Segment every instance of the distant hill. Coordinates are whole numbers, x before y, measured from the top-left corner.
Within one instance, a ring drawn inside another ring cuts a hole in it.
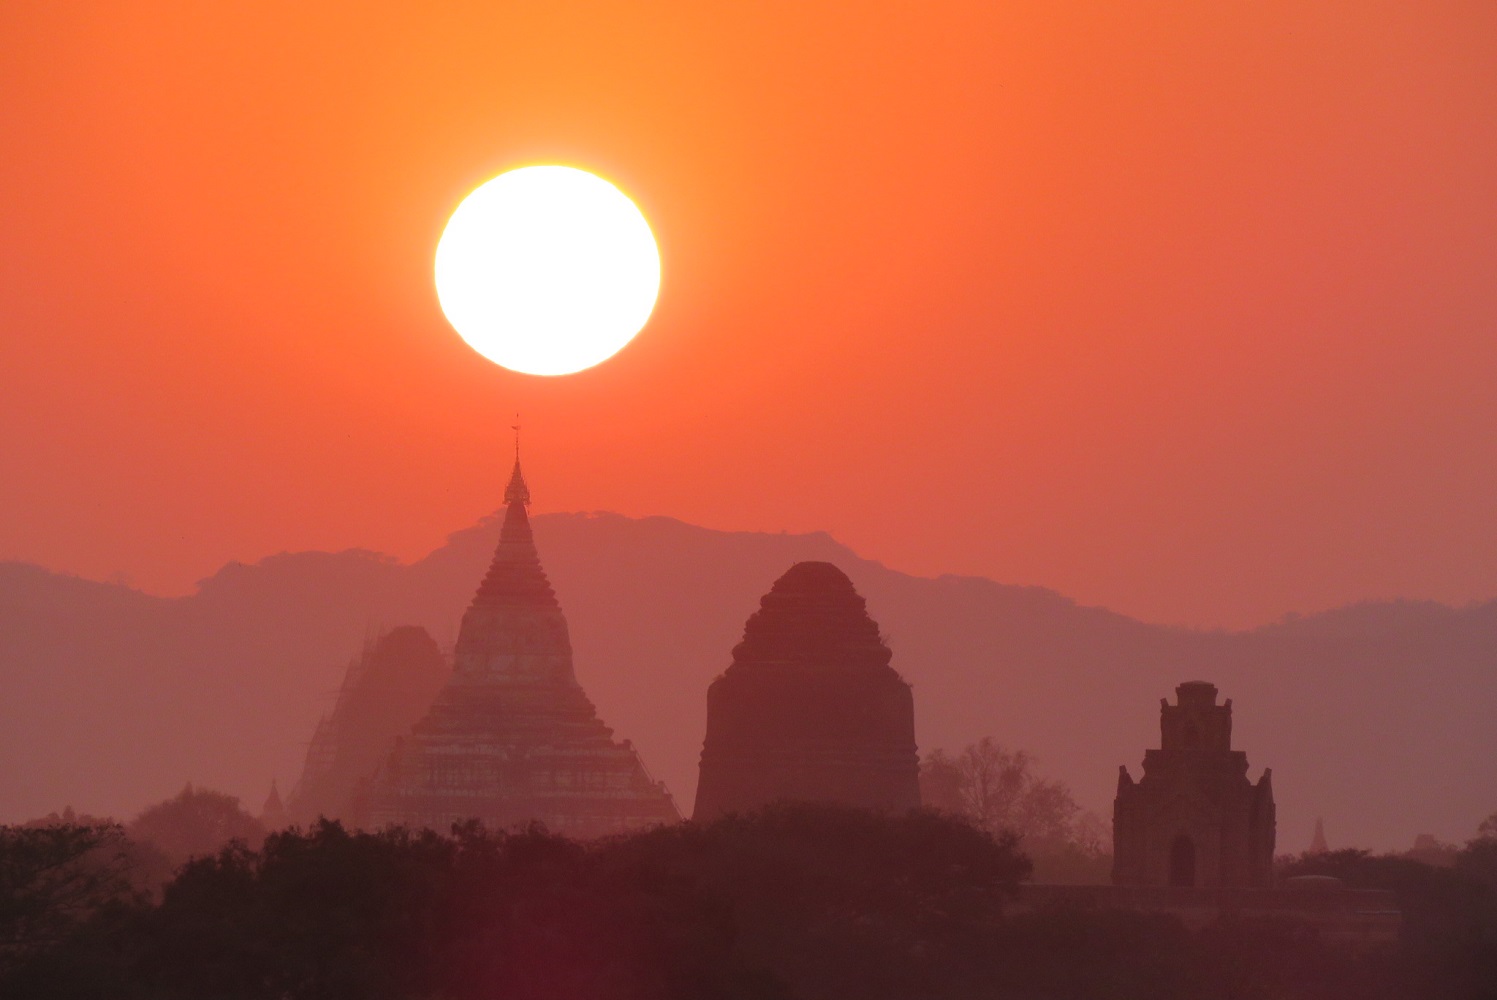
[[[1236,745],[1248,752],[1253,774],[1271,765],[1279,804],[1280,851],[1302,851],[1321,815],[1332,846],[1405,847],[1421,831],[1464,840],[1497,803],[1497,602],[1458,610],[1427,603],[1366,604],[1239,633],[1195,631],[1147,624],[1043,590],[966,577],[916,578],[860,558],[828,536],[719,532],[664,518],[549,513],[535,518],[538,546],[571,623],[578,674],[606,721],[639,747],[648,766],[690,811],[705,717],[705,686],[727,665],[746,618],[775,578],[796,560],[823,559],[839,564],[859,587],[895,650],[894,664],[914,686],[921,747],[955,748],[986,733],[1038,755],[1043,773],[1067,780],[1084,803],[1108,816],[1119,763],[1137,772],[1144,748],[1157,745],[1157,704],[1182,679],[1212,679],[1236,705]],[[373,626],[419,623],[448,643],[497,541],[499,521],[491,517],[410,566],[368,551],[284,554],[223,568],[188,597],[165,599],[15,563],[0,564],[0,821],[17,821],[64,807],[125,817],[193,782],[239,794],[256,811],[274,775],[288,789],[319,715],[330,708],[345,666]]]

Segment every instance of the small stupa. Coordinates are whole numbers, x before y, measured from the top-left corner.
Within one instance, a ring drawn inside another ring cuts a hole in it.
[[[707,723],[694,816],[699,822],[781,800],[826,801],[884,810],[904,810],[920,805],[912,691],[890,664],[892,654],[850,580],[839,568],[827,562],[803,562],[793,565],[761,600],[760,607],[746,622],[743,640],[734,648],[732,665],[708,687]]]
[[[273,778],[269,793],[258,818],[262,826],[268,831],[274,831],[282,829],[288,825],[289,818],[278,790],[277,783]]]

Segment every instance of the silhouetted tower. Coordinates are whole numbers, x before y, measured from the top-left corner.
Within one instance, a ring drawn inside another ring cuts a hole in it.
[[[275,831],[285,828],[289,822],[288,815],[278,791],[277,782],[273,779],[270,791],[260,813],[259,820],[263,827],[268,831]]]
[[[1324,830],[1322,818],[1317,817],[1316,823],[1312,840],[1307,853],[1312,854],[1324,854],[1329,853],[1329,849]]]
[[[288,821],[309,824],[320,816],[355,825],[363,821],[365,784],[387,757],[396,739],[409,732],[442,689],[452,669],[433,638],[420,626],[399,626],[367,639],[359,656],[349,663],[333,711],[320,720],[306,754],[303,772],[287,800]]]
[[[709,820],[729,812],[749,810],[776,800],[826,801],[887,810],[903,810],[920,805],[911,688],[890,665],[891,653],[849,579],[837,567],[825,562],[801,562],[791,567],[773,586],[746,624],[743,640],[733,649],[733,663],[708,688],[707,733],[702,754],[694,820]]]
[[[369,824],[397,823],[443,829],[456,822],[475,817],[494,829],[539,820],[555,832],[588,838],[680,819],[666,787],[650,778],[629,742],[615,742],[574,675],[568,625],[538,558],[526,509],[531,498],[517,456],[505,496],[507,508],[495,556],[461,622],[451,675],[428,712],[396,746],[369,790]]]
[[[1246,753],[1231,749],[1231,699],[1217,706],[1215,685],[1195,680],[1177,686],[1177,705],[1161,699],[1161,748],[1146,750],[1143,778],[1135,784],[1126,767],[1121,767],[1114,809],[1114,883],[1126,885],[1233,886],[1265,886],[1271,883],[1275,830],[1275,810],[1268,768],[1256,784],[1248,782]]]

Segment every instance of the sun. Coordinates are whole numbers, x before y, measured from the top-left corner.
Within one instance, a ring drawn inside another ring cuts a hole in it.
[[[581,371],[612,357],[641,330],[654,308],[660,285],[660,256],[654,236],[639,208],[613,184],[584,170],[563,166],[529,166],[506,172],[478,187],[459,204],[445,227],[435,254],[435,284],[442,311],[459,335],[481,355],[506,368],[527,374],[553,376]]]

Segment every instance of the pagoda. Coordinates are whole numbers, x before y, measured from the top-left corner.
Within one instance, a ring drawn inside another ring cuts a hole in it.
[[[567,622],[538,557],[527,512],[531,497],[521,471],[518,453],[505,496],[507,507],[495,556],[460,624],[452,673],[427,713],[395,746],[369,789],[366,823],[372,826],[399,824],[440,829],[475,817],[491,828],[508,828],[538,820],[552,831],[578,838],[592,838],[680,820],[665,785],[652,779],[628,741],[616,741],[575,677]]]
[[[734,648],[732,664],[708,688],[707,723],[694,816],[698,822],[784,800],[831,802],[887,811],[901,811],[920,806],[912,690],[890,663],[892,654],[847,575],[829,562],[803,562],[793,565],[772,587],[746,623],[743,640]]]

